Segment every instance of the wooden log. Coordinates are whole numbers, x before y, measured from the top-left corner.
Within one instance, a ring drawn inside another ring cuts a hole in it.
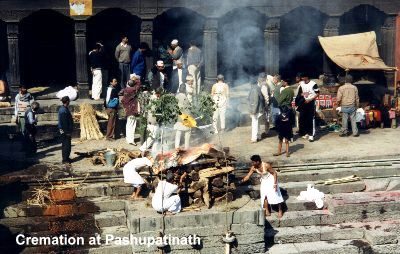
[[[203,169],[199,171],[200,177],[204,177],[209,178],[225,174],[232,172],[235,169],[232,167],[223,167],[221,168],[211,168]]]
[[[224,186],[224,182],[222,178],[221,177],[217,177],[213,179],[212,180],[212,185],[216,187],[222,187]]]
[[[196,198],[200,198],[201,200],[202,196],[202,192],[199,190],[195,191],[193,194],[193,196],[196,200]]]
[[[226,191],[231,192],[231,191],[235,191],[235,189],[236,188],[228,187],[228,191],[225,187],[220,188],[216,187],[213,186],[211,190],[212,195],[221,193],[225,193]]]
[[[229,192],[220,197],[214,199],[216,200],[213,201],[218,202],[220,202],[228,200],[226,201],[230,202],[233,201],[234,196],[233,195],[231,192]]]

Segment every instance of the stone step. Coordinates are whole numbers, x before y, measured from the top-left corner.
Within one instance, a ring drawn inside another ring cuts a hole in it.
[[[107,245],[109,246],[89,247],[82,247],[70,248],[72,247],[66,248],[49,246],[43,247],[28,247],[23,249],[20,253],[22,254],[26,254],[49,253],[58,253],[81,254],[112,254],[116,253],[127,254],[132,254],[132,247],[129,245]],[[6,252],[1,252],[4,253]]]
[[[101,239],[104,241],[107,237],[107,236],[120,237],[129,237],[130,233],[129,230],[126,225],[122,226],[113,226],[100,228],[101,235]]]
[[[315,185],[315,188],[322,192],[326,194],[343,193],[350,193],[363,191],[365,189],[365,185],[363,181],[352,182],[339,184],[325,185]],[[314,185],[314,183],[310,181],[305,181],[303,182],[290,182],[280,183],[281,191],[283,195],[294,196],[298,196],[301,191],[306,191],[308,184]],[[242,191],[248,192],[249,191],[260,191],[260,185],[252,186],[254,185],[243,185],[238,187]]]
[[[277,244],[270,247],[267,253],[270,254],[296,254],[300,253],[315,254],[325,253],[346,254],[359,254],[362,247],[358,247],[362,244],[369,245],[361,240],[340,240],[338,241],[316,241],[300,243]]]
[[[98,197],[96,198],[87,199],[83,199],[77,198],[70,202],[64,202],[61,204],[57,204],[51,205],[45,208],[37,206],[31,206],[24,202],[8,206],[3,210],[3,217],[6,218],[27,217],[44,216],[60,216],[75,215],[93,213],[97,212],[116,211],[125,211],[125,200],[113,199],[108,198],[110,197]],[[62,214],[62,210],[66,210],[67,214]]]
[[[109,227],[118,226],[125,226],[127,225],[125,212],[123,211],[110,211],[106,212],[102,212],[94,215],[94,217],[96,224],[99,228]]]

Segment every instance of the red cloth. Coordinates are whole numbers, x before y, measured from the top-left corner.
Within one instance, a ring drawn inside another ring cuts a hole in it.
[[[123,91],[123,97],[121,101],[122,104],[125,110],[126,116],[131,116],[138,115],[139,113],[139,104],[138,100],[139,92],[141,85],[141,81],[137,80],[134,85],[133,87],[126,87]]]

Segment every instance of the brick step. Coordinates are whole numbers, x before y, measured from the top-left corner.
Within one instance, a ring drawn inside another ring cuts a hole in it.
[[[327,185],[317,185],[314,187],[326,194],[342,193],[346,193],[359,192],[365,190],[365,183],[362,181],[352,182],[339,184]],[[281,191],[283,195],[296,196],[302,191],[304,191],[307,189],[307,185],[310,184],[314,185],[314,183],[310,181],[306,181],[302,182],[290,182],[280,183]],[[260,191],[260,185],[243,185],[238,187],[241,191],[249,192],[248,191]]]

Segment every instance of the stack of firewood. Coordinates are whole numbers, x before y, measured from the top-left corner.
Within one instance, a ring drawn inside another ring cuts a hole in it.
[[[84,103],[80,105],[80,127],[81,131],[80,138],[82,140],[94,140],[92,139],[98,140],[103,138],[104,137],[100,130],[100,128],[96,118],[96,112],[90,104]]]

